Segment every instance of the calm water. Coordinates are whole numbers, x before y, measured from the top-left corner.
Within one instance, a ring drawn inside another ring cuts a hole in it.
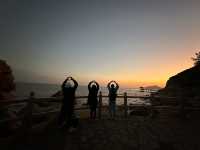
[[[16,86],[16,95],[17,99],[21,99],[26,98],[28,97],[30,92],[33,91],[35,92],[35,96],[39,98],[49,97],[61,89],[60,85],[54,84],[47,84],[29,83],[17,83]],[[119,89],[118,95],[120,95],[124,93],[125,92],[127,92],[128,95],[135,96],[141,96],[148,95],[151,93],[145,92],[140,92],[140,90],[136,88],[131,88],[127,89],[125,88],[122,89],[123,88]],[[76,95],[80,95],[84,96],[88,95],[88,91],[87,86],[79,86],[77,90]],[[131,99],[127,101],[129,104],[138,103],[136,104],[144,103],[148,102],[140,99]],[[107,95],[108,93],[107,88],[103,87],[101,87],[100,90],[101,90],[103,95]],[[117,104],[122,104],[123,102],[123,100],[118,100]],[[82,103],[85,103],[86,101],[87,100],[83,100]],[[104,99],[104,103],[107,103],[106,99],[105,101]]]

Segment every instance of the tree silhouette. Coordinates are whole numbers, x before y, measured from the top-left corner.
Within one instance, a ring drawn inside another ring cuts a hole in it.
[[[200,51],[196,53],[195,52],[195,57],[192,57],[192,59],[194,62],[194,66],[197,66],[198,65],[199,67],[200,63]]]

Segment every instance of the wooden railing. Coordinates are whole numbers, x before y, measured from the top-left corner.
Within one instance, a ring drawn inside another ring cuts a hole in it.
[[[48,98],[29,98],[21,100],[11,100],[9,101],[5,100],[1,100],[0,102],[0,106],[4,107],[14,104],[24,104],[22,103],[26,104],[27,111],[28,110],[32,109],[33,102],[34,103],[45,103],[43,102],[50,103],[55,103],[53,102],[57,103],[61,102],[62,99],[60,98],[56,98],[50,97]],[[104,95],[103,96],[101,92],[100,92],[98,96],[99,102],[98,109],[101,110],[102,104],[102,99],[104,98],[108,98],[108,96]],[[128,98],[126,93],[124,96],[117,96],[117,98],[124,98],[125,96],[126,95],[126,99],[129,98],[142,98],[144,97],[133,96],[129,96]],[[84,99],[86,99],[89,97],[87,96],[78,96],[77,95],[76,100]],[[88,109],[88,107],[83,107],[79,108],[74,108],[77,110],[84,109]],[[0,119],[0,123],[5,121],[1,120]],[[48,114],[50,112],[45,112],[46,113]],[[44,112],[42,114],[41,112],[42,116],[44,113]],[[7,119],[7,121],[9,120],[11,119]],[[19,117],[20,119],[22,118],[20,117]],[[36,114],[39,115],[41,114]],[[17,120],[16,118],[15,120]]]
[[[59,103],[61,102],[61,98],[37,98],[39,99],[31,98],[27,98],[29,99],[20,100],[4,101],[0,101],[0,106],[7,106],[13,104],[26,103],[25,110],[24,114],[23,115],[16,118],[11,118],[3,120],[0,120],[0,124],[3,123],[11,121],[15,121],[22,120],[23,124],[23,128],[26,135],[29,135],[30,131],[32,128],[32,118],[35,116],[39,116],[48,115],[52,113],[58,113],[59,111],[59,110],[43,112],[38,113],[34,113],[32,112],[33,104],[34,103],[49,102],[54,103]],[[175,99],[180,99],[182,98],[172,97],[161,97],[143,96],[128,96],[126,92],[122,95],[118,95],[117,98],[122,98],[124,101],[123,105],[124,111],[124,117],[128,117],[128,100],[131,99],[135,98],[146,99],[167,99],[170,101],[166,101],[166,103],[172,101],[174,102]],[[104,95],[100,92],[98,96],[98,101],[99,99],[98,106],[98,118],[101,119],[102,117],[103,99],[104,98],[108,98],[108,96]],[[89,97],[87,96],[77,96],[76,98],[77,100],[82,99],[86,99]],[[158,104],[156,105],[151,105],[151,110],[162,105]],[[74,108],[77,110],[85,109],[89,109],[90,108],[83,106],[85,107]]]
[[[61,102],[62,99],[60,98],[56,98],[50,97],[48,98],[31,98],[20,100],[11,100],[9,101],[5,100],[1,100],[0,102],[0,106],[7,106],[13,104],[19,104],[26,103],[26,110],[28,110],[24,112],[24,115],[14,119],[11,118],[11,119],[0,120],[0,123],[13,120],[19,120],[23,118],[25,115],[26,117],[28,113],[28,118],[31,118],[31,116],[38,115],[36,116],[43,115],[51,113],[55,113],[59,111],[50,111],[38,113],[36,114],[35,112],[33,115],[32,110],[30,113],[30,111],[32,108],[33,103],[41,103],[45,102],[56,103]],[[137,98],[142,99],[163,98],[171,100],[178,99],[175,97],[161,97],[143,96],[128,96],[126,92],[122,95],[122,94],[117,96],[117,98],[121,98],[124,99],[124,116],[127,117],[128,115],[128,100],[131,99]],[[106,95],[102,95],[101,91],[100,93],[99,91],[98,100],[99,98],[98,107],[98,114],[99,118],[101,118],[102,106],[103,106],[102,104],[103,98],[108,98],[108,96]],[[77,95],[76,100],[82,99],[86,99],[89,97],[87,96],[78,96]],[[75,108],[75,110],[88,109],[90,109],[87,107],[82,107],[78,108]]]
[[[23,115],[16,118],[9,118],[4,120],[0,120],[0,124],[6,122],[13,121],[22,120],[25,126],[32,126],[32,120],[31,122],[33,116],[39,116],[46,115],[59,112],[59,110],[54,111],[50,111],[38,113],[33,113],[32,111],[33,103],[39,103],[43,102],[50,103],[57,103],[61,102],[62,99],[60,98],[54,98],[50,97],[52,98],[30,98],[21,100],[17,100],[3,101],[5,100],[0,101],[0,106],[6,107],[7,106],[13,104],[18,104],[23,103],[27,106],[25,106],[25,111]],[[127,117],[128,115],[128,99],[133,98],[141,98],[145,99],[146,98],[151,98],[148,96],[128,96],[127,93],[122,94],[124,95],[118,95],[117,98],[123,98],[124,100],[124,116]],[[104,98],[108,98],[108,96],[106,95],[102,95],[101,91],[100,93],[99,91],[98,100],[99,100],[98,105],[98,118],[101,119],[102,115],[102,111],[103,103],[102,105],[103,99]],[[86,99],[89,97],[87,96],[77,96],[76,99],[77,101],[81,99]],[[89,107],[83,106],[84,107],[75,108],[75,110],[89,109]]]

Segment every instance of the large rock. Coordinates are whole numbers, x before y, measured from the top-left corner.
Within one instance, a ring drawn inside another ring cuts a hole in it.
[[[5,61],[1,60],[0,61],[0,100],[11,100],[15,99],[14,93],[15,89],[14,77],[13,76],[12,71],[10,67]],[[13,132],[18,126],[20,124],[19,120],[18,122],[14,121],[8,121],[10,122],[5,122],[0,124],[0,128],[1,136],[7,136]],[[1,102],[0,104],[0,118],[4,120],[5,119],[11,118],[15,119],[17,117],[16,114],[11,111],[5,106],[1,106]]]
[[[10,67],[5,61],[1,60],[0,61],[0,100],[6,100],[13,99],[13,95],[12,93],[15,89],[14,77],[13,76],[12,71]]]
[[[200,97],[200,66],[195,66],[191,68],[183,71],[174,76],[170,77],[166,84],[166,87],[158,92],[159,95],[175,96],[179,96],[196,97]]]

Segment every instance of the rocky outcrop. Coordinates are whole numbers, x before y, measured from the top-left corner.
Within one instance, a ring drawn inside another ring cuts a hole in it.
[[[0,100],[11,100],[15,99],[14,93],[15,89],[14,77],[12,73],[12,71],[10,67],[5,61],[1,60],[0,61]],[[10,122],[5,122],[0,124],[0,131],[2,136],[6,136],[13,132],[18,126],[20,124],[19,120],[18,122],[14,121],[8,121]],[[15,113],[9,110],[10,109],[4,106],[5,105],[1,106],[1,102],[0,104],[0,116],[2,120],[6,119],[11,118],[15,119],[17,117]]]
[[[10,67],[5,61],[1,60],[0,61],[0,100],[9,100],[14,98],[12,92],[15,91],[15,86],[14,79],[11,68]]]
[[[162,88],[156,85],[151,85],[153,86],[147,86],[143,88],[146,90],[160,90]]]
[[[179,96],[196,97],[200,97],[200,66],[195,66],[191,68],[183,71],[172,77],[170,77],[166,84],[166,87],[158,92],[159,95],[175,96]]]

